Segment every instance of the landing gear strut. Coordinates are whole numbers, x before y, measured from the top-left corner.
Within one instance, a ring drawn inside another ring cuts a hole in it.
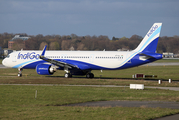
[[[71,75],[73,74],[69,73],[68,67],[66,66],[65,65],[64,70],[66,73],[64,75],[65,78],[69,78],[73,76]]]
[[[18,73],[18,77],[22,77],[22,71],[23,69],[22,68],[18,68],[19,72]]]

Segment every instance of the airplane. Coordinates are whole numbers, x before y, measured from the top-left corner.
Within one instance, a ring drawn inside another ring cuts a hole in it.
[[[74,75],[86,75],[86,78],[94,78],[94,74],[90,71],[95,70],[113,70],[124,69],[138,66],[158,60],[163,58],[162,54],[156,53],[157,46],[160,33],[161,29],[162,23],[154,23],[152,27],[149,30],[146,35],[136,49],[135,49],[131,51],[46,51],[47,46],[46,45],[42,51],[28,50],[15,51],[15,52],[9,54],[2,62],[3,65],[9,67],[14,68],[18,68],[19,72],[18,71],[18,76],[21,77],[22,75],[22,70],[25,69],[36,69],[37,74],[42,75],[50,75],[54,74],[57,70],[63,70],[66,72],[64,76],[65,78],[69,78],[73,76]]]

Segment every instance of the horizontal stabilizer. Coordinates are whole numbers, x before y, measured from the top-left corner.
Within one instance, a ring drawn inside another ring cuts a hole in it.
[[[153,58],[159,60],[157,59],[162,59],[163,57],[163,55],[162,54],[154,53],[139,53],[141,59],[146,59]]]

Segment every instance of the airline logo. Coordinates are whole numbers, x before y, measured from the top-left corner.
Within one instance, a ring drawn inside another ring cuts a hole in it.
[[[25,54],[21,54],[20,51],[17,57],[17,59],[32,59],[30,60],[35,59],[39,59],[40,55],[35,53],[36,52],[29,53],[29,52]]]
[[[39,68],[39,70],[48,70],[48,68]]]
[[[149,33],[147,33],[147,36],[150,37],[154,31],[158,28],[158,25],[154,26],[149,30]]]

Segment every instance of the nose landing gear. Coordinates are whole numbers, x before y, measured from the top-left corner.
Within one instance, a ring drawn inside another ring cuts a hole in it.
[[[22,77],[22,71],[23,69],[22,68],[18,68],[19,73],[18,71],[18,77]]]

